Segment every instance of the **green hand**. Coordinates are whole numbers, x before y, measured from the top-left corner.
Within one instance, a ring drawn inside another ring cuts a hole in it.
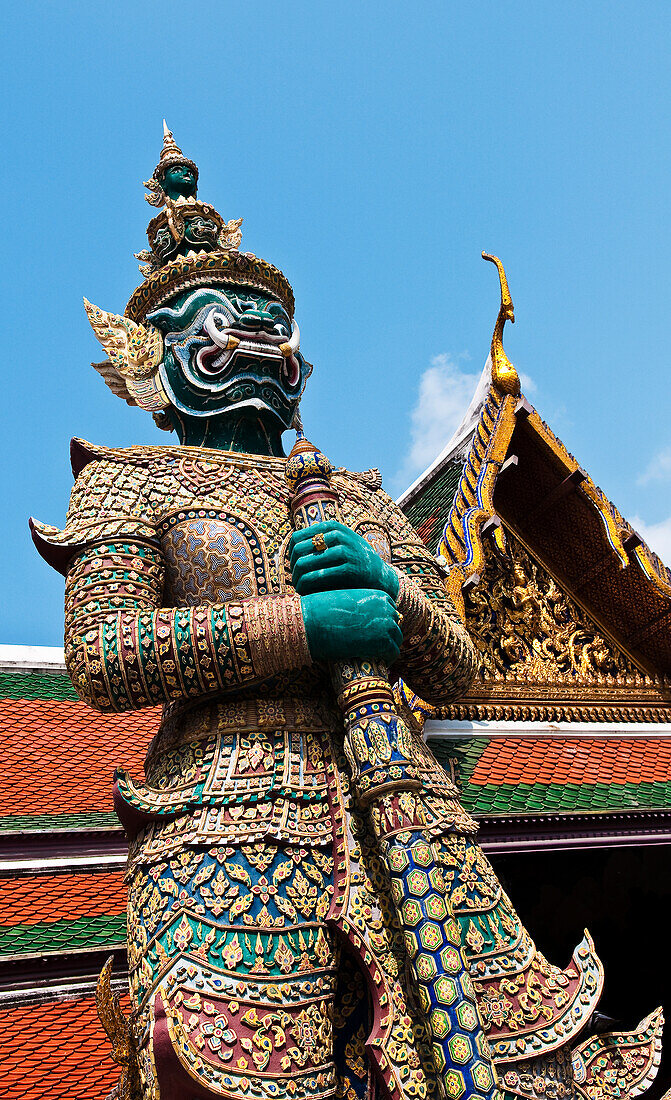
[[[399,658],[402,634],[398,624],[400,616],[389,593],[363,588],[322,592],[300,596],[309,649],[314,660],[344,660],[358,658],[380,659],[391,665]]]
[[[326,592],[338,589],[376,589],[389,595],[394,601],[398,597],[399,581],[396,571],[381,558],[364,538],[348,527],[336,521],[326,521],[295,532],[291,537],[289,545],[293,584],[300,596],[318,592]],[[327,548],[321,551],[315,549],[312,537],[322,535]]]

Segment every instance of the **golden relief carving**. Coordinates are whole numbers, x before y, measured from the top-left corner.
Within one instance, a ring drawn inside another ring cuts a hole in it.
[[[480,679],[489,683],[511,681],[540,684],[564,684],[592,686],[637,682],[642,685],[652,683],[649,677],[639,671],[632,660],[601,634],[586,612],[563,591],[555,580],[525,549],[515,536],[507,531],[508,553],[504,555],[489,553],[479,587],[470,590],[466,598],[467,626],[481,658]]]
[[[141,1091],[137,1057],[137,1049],[131,1025],[120,1007],[120,993],[112,991],[111,978],[113,956],[109,956],[99,976],[96,989],[96,1006],[99,1018],[112,1048],[110,1053],[113,1061],[121,1067],[120,1077],[117,1084],[108,1095],[107,1100],[141,1100]]]

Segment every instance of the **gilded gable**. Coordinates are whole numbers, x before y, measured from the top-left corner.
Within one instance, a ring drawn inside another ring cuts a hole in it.
[[[573,597],[561,583],[514,534],[507,529],[505,554],[490,545],[485,552],[485,564],[479,583],[465,593],[466,623],[481,660],[478,678],[461,705],[449,708],[450,716],[464,718],[602,720],[655,720],[657,708],[669,709],[669,695],[660,682],[652,679]]]

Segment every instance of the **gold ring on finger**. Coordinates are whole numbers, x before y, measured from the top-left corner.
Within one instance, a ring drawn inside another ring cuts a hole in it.
[[[327,549],[327,545],[324,536],[321,532],[312,536],[312,542],[315,552],[319,553],[323,553]]]

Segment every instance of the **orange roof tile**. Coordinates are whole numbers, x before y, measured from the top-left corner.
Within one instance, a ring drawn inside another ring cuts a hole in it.
[[[32,815],[99,811],[112,812],[112,778],[115,767],[122,766],[138,777],[142,778],[142,765],[149,742],[160,722],[160,707],[118,715],[101,715],[82,702],[34,699],[27,700],[1,699],[0,704],[0,752],[4,767],[0,776],[0,817],[28,814]]]
[[[470,784],[480,785],[549,783],[564,785],[591,784],[595,783],[622,784],[646,781],[671,782],[671,738],[584,738],[578,739],[514,737],[492,737],[485,746],[468,778]]]
[[[2,1092],[4,1100],[103,1100],[119,1079],[119,1067],[111,1061],[110,1044],[97,1017],[93,996],[67,1001],[32,1005],[0,1010],[3,1053]]]
[[[60,920],[72,920],[82,917],[91,917],[124,913],[126,906],[126,890],[123,880],[123,870],[113,872],[36,875],[31,875],[0,879],[0,926],[8,927]]]

